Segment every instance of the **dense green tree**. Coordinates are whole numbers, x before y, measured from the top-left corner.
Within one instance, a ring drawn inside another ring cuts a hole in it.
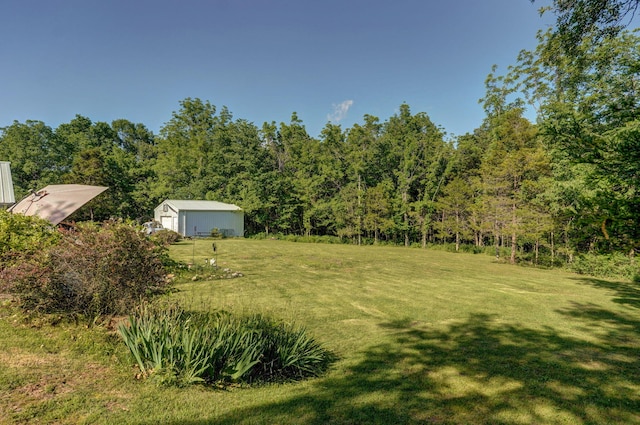
[[[554,222],[552,214],[552,204],[550,203],[549,194],[553,187],[553,180],[550,173],[550,168],[545,167],[545,172],[541,172],[538,178],[526,181],[522,188],[521,199],[526,204],[526,208],[519,210],[520,220],[522,223],[521,232],[524,243],[533,247],[534,258],[533,263],[537,265],[540,260],[540,248],[548,245],[551,255],[550,261],[553,262],[554,252],[553,240]]]
[[[483,204],[481,172],[482,163],[491,140],[487,122],[472,133],[457,137],[449,165],[449,169],[447,185],[454,183],[452,187],[448,187],[442,191],[444,197],[450,196],[449,191],[453,194],[464,192],[470,198],[465,203],[464,208],[466,212],[462,215],[467,221],[462,223],[466,231],[459,234],[463,241],[473,243],[477,246],[483,246],[485,242],[485,234],[493,228],[483,219],[487,215]],[[438,208],[440,216],[445,218],[441,221],[453,220],[446,210],[451,201],[441,199]],[[451,229],[451,222],[447,227],[444,222],[441,228]],[[465,188],[460,187],[460,182],[464,182]]]
[[[392,204],[393,194],[393,183],[389,180],[383,180],[375,186],[367,189],[364,195],[364,199],[365,211],[363,219],[363,226],[366,231],[373,235],[375,244],[380,240],[381,235],[388,235],[392,230],[394,225]]]
[[[109,164],[105,154],[97,148],[88,148],[82,150],[75,155],[71,171],[64,176],[63,183],[70,184],[80,184],[110,187],[107,191],[74,213],[69,219],[74,221],[95,220],[102,221],[118,214],[117,210],[120,205],[119,191],[113,187],[114,180],[118,178],[121,170],[115,170],[110,168],[113,163]]]
[[[355,123],[352,128],[347,131],[345,154],[346,164],[346,177],[351,181],[360,182],[360,190],[373,186],[387,178],[391,178],[393,174],[386,160],[389,154],[389,145],[381,138],[383,133],[383,126],[378,117],[370,115],[365,115],[363,124]]]
[[[219,118],[227,116],[225,120],[216,118],[216,126],[214,132],[214,143],[217,147],[210,163],[212,167],[209,172],[216,175],[216,180],[221,182],[220,186],[223,190],[211,191],[207,193],[207,199],[218,200],[234,203],[242,207],[250,221],[246,229],[251,230],[259,226],[268,233],[271,227],[278,224],[273,221],[273,209],[279,207],[278,196],[282,191],[268,151],[265,147],[261,138],[260,132],[254,124],[242,119],[232,121],[224,108]]]
[[[487,210],[491,212],[490,219],[494,224],[494,234],[496,246],[503,241],[504,236],[509,235],[511,250],[510,261],[515,264],[519,238],[523,232],[523,210],[529,209],[526,186],[546,175],[549,169],[549,161],[536,136],[536,129],[529,121],[522,117],[523,109],[513,108],[488,118],[492,139],[482,164],[482,179],[489,206]]]
[[[154,197],[161,199],[166,198],[189,199],[204,199],[209,190],[218,188],[215,183],[205,177],[209,168],[208,159],[212,149],[212,137],[216,107],[208,102],[204,102],[199,99],[187,98],[180,102],[180,110],[172,112],[172,118],[160,129],[160,135],[157,140],[157,161],[155,165],[155,172],[158,178],[152,189]]]
[[[552,159],[554,176],[549,195],[553,202],[556,227],[553,232],[563,234],[564,246],[570,259],[573,254],[570,250],[627,250],[637,245],[640,238],[637,212],[640,207],[638,180],[640,166],[634,152],[638,151],[637,127],[640,120],[640,94],[637,83],[640,73],[640,39],[637,34],[622,31],[618,36],[599,39],[587,36],[571,51],[567,51],[551,32],[540,33],[537,50],[521,52],[517,63],[505,77],[492,77],[497,89],[492,92],[514,97],[522,95],[521,105],[526,101],[537,109],[539,133]]]
[[[154,155],[153,136],[143,125],[132,123],[126,120],[117,120],[110,124],[103,122],[94,123],[88,118],[78,115],[72,121],[60,125],[55,132],[58,139],[70,147],[72,165],[66,174],[60,179],[63,183],[107,186],[109,189],[73,215],[71,219],[79,220],[86,219],[103,220],[112,217],[127,217],[145,219],[151,216],[155,200],[149,195],[149,186],[154,177],[151,167]]]
[[[24,124],[16,121],[10,126],[0,129],[0,160],[11,162],[12,176],[16,201],[27,195],[30,191],[37,190],[49,184],[59,184],[61,177],[71,168],[72,148],[64,139],[58,138],[52,128],[40,121],[27,120]]]
[[[293,184],[287,166],[287,156],[276,123],[264,123],[259,133],[262,148],[264,152],[264,160],[265,172],[254,181],[257,189],[253,191],[255,203],[253,220],[257,228],[268,234],[272,231],[288,233],[291,229],[292,222],[297,215],[298,207],[294,194]]]
[[[93,122],[88,118],[77,114],[69,123],[60,124],[55,130],[56,134],[60,139],[65,141],[68,145],[72,147],[74,153],[83,149],[87,149],[93,147],[98,147],[99,143],[91,140],[91,129]]]
[[[362,242],[362,229],[373,232],[375,241],[378,240],[387,212],[390,208],[386,201],[382,199],[382,192],[376,192],[374,196],[368,196],[368,190],[373,189],[374,185],[379,185],[385,172],[389,177],[392,173],[384,170],[386,162],[387,153],[381,148],[385,146],[381,142],[382,125],[377,117],[365,114],[363,125],[355,124],[347,133],[344,150],[344,175],[346,180],[353,183],[355,188],[355,196],[349,200],[356,203],[351,209],[356,215],[354,219],[356,224],[355,230],[358,243]],[[380,206],[372,204],[376,197],[384,203]],[[381,216],[375,217],[376,212],[380,212]],[[389,230],[388,226],[384,226],[385,230]],[[364,198],[370,198],[369,202]]]
[[[467,134],[457,137],[449,166],[451,178],[458,177],[468,181],[472,178],[479,176],[480,172],[481,163],[490,142],[489,134],[486,128],[481,127],[477,129],[471,134]]]
[[[460,245],[463,239],[469,239],[471,236],[471,229],[469,217],[473,203],[473,188],[465,181],[461,177],[456,177],[447,184],[442,190],[443,195],[439,200],[437,205],[438,209],[442,214],[442,227],[444,231],[443,237],[453,236],[455,244],[456,251],[459,251]]]
[[[115,133],[117,146],[128,154],[132,154],[138,163],[156,158],[155,143],[155,138],[152,132],[144,125],[140,123],[134,123],[125,119],[113,120],[111,124],[112,129]]]
[[[585,38],[594,38],[599,41],[604,38],[616,36],[624,27],[628,25],[640,6],[640,0],[554,0],[551,6],[542,9],[542,12],[551,9],[557,16],[555,33],[562,41],[566,49],[575,53],[576,48],[582,43]]]
[[[332,205],[332,213],[335,221],[336,233],[339,237],[350,239],[360,244],[362,240],[363,222],[363,202],[361,197],[363,196],[356,183],[350,182],[344,186],[333,200]]]
[[[131,122],[125,119],[120,119],[112,122],[111,126],[116,135],[116,147],[113,152],[114,159],[125,173],[128,183],[129,197],[128,201],[129,205],[128,216],[145,221],[153,216],[153,209],[161,199],[153,197],[151,189],[157,178],[154,168],[157,157],[154,134],[142,124]]]
[[[316,228],[322,233],[329,234],[335,234],[336,228],[332,211],[334,202],[335,194],[340,193],[347,183],[346,160],[347,147],[346,144],[346,134],[342,130],[341,126],[331,123],[327,123],[321,132],[320,139],[318,159],[318,186],[319,196],[315,203]],[[357,228],[361,228],[360,224]]]
[[[254,232],[260,228],[265,231],[285,229],[292,225],[290,216],[282,212],[286,209],[284,200],[287,185],[283,180],[283,175],[290,165],[289,159],[285,159],[286,152],[275,126],[265,124],[261,132],[254,124],[242,119],[235,120],[228,108],[222,107],[219,112],[208,102],[188,98],[181,102],[181,108],[162,129],[157,144],[157,160],[154,167],[158,178],[153,192],[156,197],[162,198],[171,197],[191,199],[204,199],[235,203],[244,208],[248,221],[247,229]],[[283,221],[282,216],[290,217]]]
[[[442,173],[441,163],[446,160],[443,133],[429,118],[425,113],[411,114],[408,104],[401,104],[399,113],[393,116],[385,123],[383,140],[389,148],[388,165],[392,171],[396,194],[396,229],[402,236],[406,247],[410,244],[411,234],[416,231],[426,234],[424,228],[414,226],[416,219],[426,220],[424,214],[430,213],[428,208],[416,210],[414,202],[428,200],[435,191]]]
[[[294,231],[310,235],[316,231],[322,218],[324,211],[320,204],[322,203],[321,190],[323,179],[319,171],[320,147],[320,141],[309,136],[301,119],[293,112],[289,123],[280,123],[278,132],[280,139],[279,143],[281,151],[280,157],[283,162],[283,177],[293,189],[293,196],[295,205],[290,215],[293,219],[290,229]]]

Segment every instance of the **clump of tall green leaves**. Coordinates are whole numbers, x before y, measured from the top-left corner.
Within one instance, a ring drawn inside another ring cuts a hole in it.
[[[146,304],[139,307],[135,313],[129,316],[128,323],[119,324],[118,332],[134,357],[142,376],[155,378],[166,384],[187,385],[196,383],[217,384],[265,382],[304,378],[319,375],[325,371],[331,361],[332,355],[312,338],[305,329],[277,321],[262,315],[236,316],[223,312],[189,312],[176,305],[164,306]]]

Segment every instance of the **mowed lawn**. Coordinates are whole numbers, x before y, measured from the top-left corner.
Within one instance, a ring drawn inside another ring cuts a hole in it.
[[[640,424],[640,289],[634,284],[590,278],[566,273],[505,265],[488,256],[392,247],[370,247],[229,239],[216,241],[218,266],[243,273],[240,279],[208,280],[206,268],[198,281],[179,284],[173,296],[191,309],[224,310],[247,313],[260,312],[302,325],[338,358],[326,375],[306,381],[249,388],[165,388],[148,381],[134,380],[135,371],[124,347],[102,330],[66,325],[26,325],[6,306],[0,312],[0,422],[182,424],[434,424],[455,423],[488,424]],[[211,239],[182,242],[171,249],[174,258],[200,266],[214,256]]]

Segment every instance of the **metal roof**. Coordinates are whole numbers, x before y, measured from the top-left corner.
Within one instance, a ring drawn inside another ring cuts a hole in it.
[[[241,211],[242,209],[236,205],[224,203],[216,201],[198,200],[166,200],[162,203],[167,204],[175,210],[207,211]]]
[[[29,195],[9,210],[14,213],[19,213],[29,216],[38,216],[49,221],[55,226],[83,205],[107,189],[108,187],[71,184],[65,185],[50,185],[36,192]]]
[[[15,203],[15,198],[11,174],[10,167],[10,163],[5,161],[0,161],[0,205],[11,205]]]

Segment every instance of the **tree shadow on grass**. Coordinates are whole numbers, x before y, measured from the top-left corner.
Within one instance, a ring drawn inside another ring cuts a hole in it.
[[[391,332],[391,339],[367,349],[361,358],[340,375],[334,374],[316,381],[310,390],[287,400],[239,409],[222,417],[214,417],[186,423],[191,425],[214,424],[294,423],[315,424],[445,424],[520,424],[524,423],[619,424],[640,423],[640,362],[638,358],[640,320],[595,306],[575,304],[560,313],[573,320],[592,326],[597,336],[588,341],[561,333],[551,328],[536,329],[501,322],[497,316],[479,314],[441,328],[420,325],[407,320],[380,324]]]
[[[606,289],[615,293],[613,301],[617,303],[626,305],[637,308],[640,308],[640,284],[627,282],[618,282],[610,281],[589,277],[584,277],[582,278],[573,278],[579,282],[579,283],[593,286],[597,288]]]

